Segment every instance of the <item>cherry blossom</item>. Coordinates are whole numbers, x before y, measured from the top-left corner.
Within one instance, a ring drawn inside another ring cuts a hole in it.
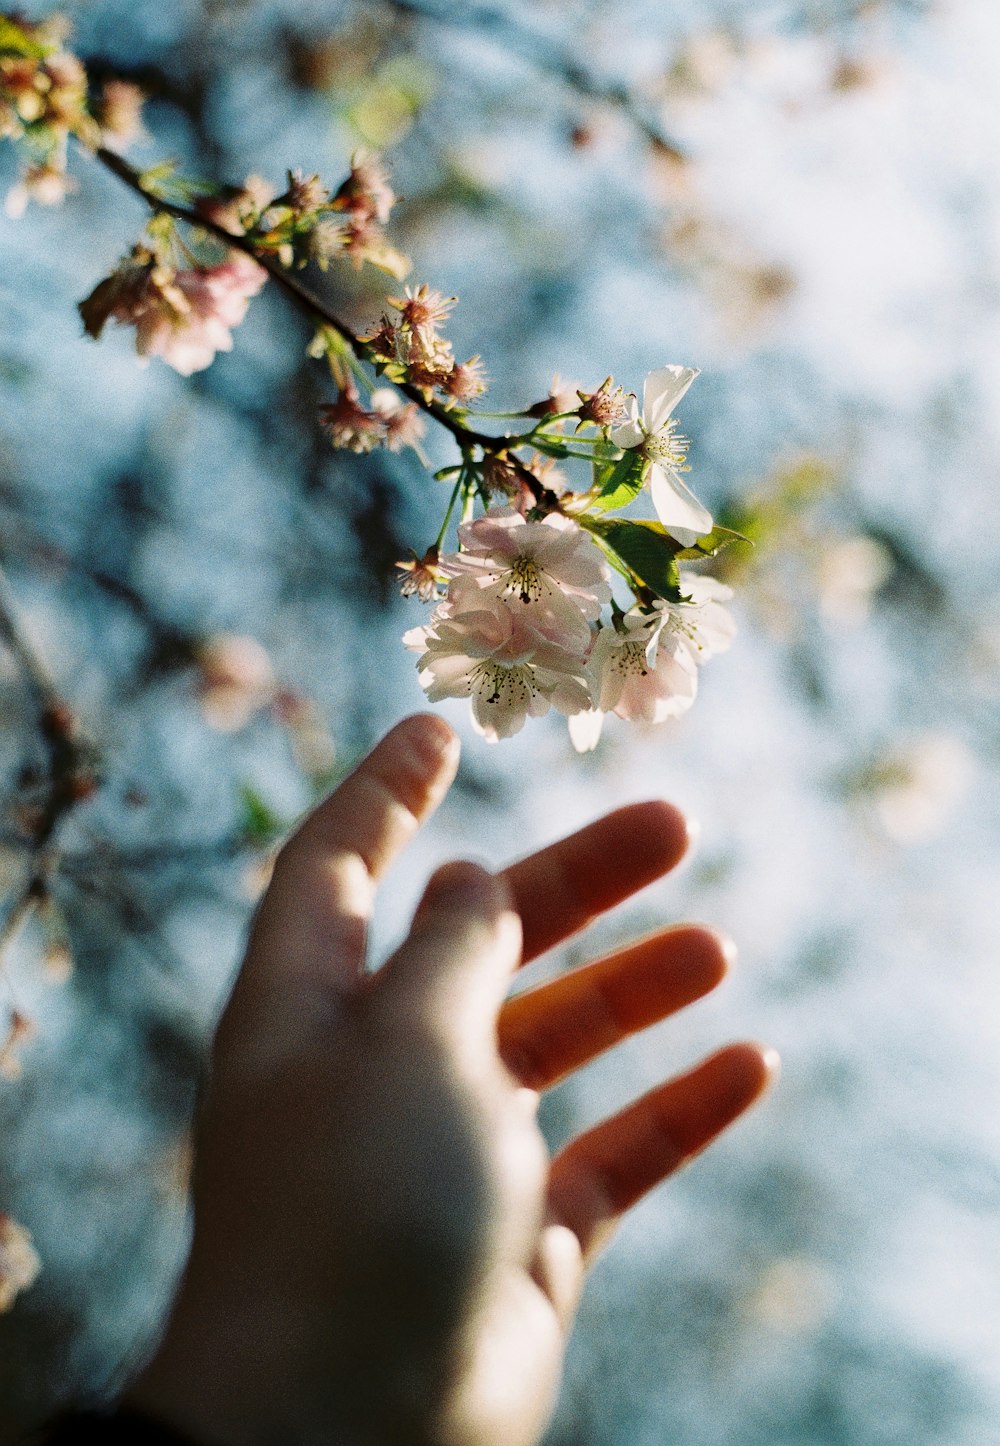
[[[372,411],[383,419],[385,430],[384,444],[391,452],[398,452],[407,446],[417,449],[426,431],[426,422],[418,406],[414,403],[404,402],[398,393],[390,388],[378,388],[372,392],[370,400]]]
[[[609,375],[593,393],[577,392],[580,404],[578,410],[581,426],[588,422],[604,427],[611,426],[622,422],[628,414],[628,402],[621,387],[614,387],[613,378]]]
[[[599,629],[587,662],[587,673],[592,695],[591,710],[570,721],[570,736],[578,752],[588,751],[597,745],[605,713],[613,712],[624,719],[654,724],[681,716],[692,704],[697,693],[698,671],[684,639],[667,625],[667,615],[659,610],[651,614],[633,610],[620,617],[616,625]]]
[[[408,647],[423,652],[418,662],[419,677],[430,702],[469,696],[471,702],[473,727],[492,743],[518,732],[528,716],[539,717],[553,707],[567,716],[588,709],[591,700],[582,658],[535,631],[524,614],[489,592],[460,587],[452,600],[442,606],[428,626],[411,630],[403,638]]]
[[[696,664],[701,665],[717,654],[726,651],[731,645],[736,633],[736,625],[731,613],[723,604],[733,597],[732,589],[712,577],[680,570],[680,591],[687,601],[678,604],[659,599],[654,606],[661,613],[665,629],[676,637]]]
[[[635,397],[629,397],[627,419],[611,430],[612,441],[624,450],[639,450],[649,463],[650,490],[654,507],[663,526],[682,546],[689,546],[712,530],[713,518],[681,479],[688,442],[676,432],[677,422],[670,414],[700,373],[694,368],[669,365],[648,374],[645,380],[641,415]]]
[[[440,586],[445,580],[438,567],[438,550],[432,546],[420,559],[414,554],[410,560],[397,561],[395,565],[404,575],[400,583],[400,591],[403,596],[416,596],[423,602],[429,602],[438,599]]]
[[[555,512],[540,522],[528,522],[515,508],[499,507],[459,527],[460,552],[441,557],[441,570],[449,577],[469,576],[481,588],[527,614],[533,627],[551,638],[583,650],[590,640],[589,622],[598,618],[602,604],[609,600],[608,570],[596,545],[577,523]]]
[[[350,384],[342,389],[335,402],[322,405],[319,409],[320,424],[330,437],[333,446],[340,447],[358,453],[367,453],[386,440],[386,420],[382,412],[374,409],[368,410],[362,405],[357,388]]]
[[[267,272],[243,252],[233,252],[228,260],[213,267],[196,267],[180,270],[157,262],[141,245],[79,305],[88,334],[98,338],[109,318],[136,328],[136,351],[143,360],[156,355],[185,377],[208,366],[218,352],[232,349],[232,329],[243,320],[250,299],[259,292],[267,279]]]

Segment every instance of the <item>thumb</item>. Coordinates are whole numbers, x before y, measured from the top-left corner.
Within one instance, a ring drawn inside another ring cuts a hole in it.
[[[521,923],[505,880],[470,862],[453,862],[439,869],[432,877],[419,904],[408,937],[379,974],[379,986],[395,1005],[442,1027],[449,1037],[487,1041],[495,1050],[497,1015],[521,956]]]

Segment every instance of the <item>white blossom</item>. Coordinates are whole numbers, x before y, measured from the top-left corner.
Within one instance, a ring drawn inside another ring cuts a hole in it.
[[[653,505],[663,526],[682,546],[689,546],[712,530],[712,516],[685,484],[680,474],[684,469],[687,441],[676,432],[677,424],[671,413],[699,374],[699,369],[669,365],[648,374],[645,380],[641,415],[635,397],[628,398],[628,418],[611,431],[612,442],[624,450],[639,450],[649,463],[649,483]]]
[[[731,645],[736,633],[736,625],[731,613],[723,604],[733,597],[732,589],[711,577],[682,570],[679,575],[681,592],[686,601],[680,603],[658,600],[655,606],[663,617],[665,629],[674,634],[696,664],[701,665],[717,654],[726,651]]]
[[[417,663],[421,683],[432,703],[451,697],[470,697],[473,726],[490,742],[519,732],[527,716],[543,716],[552,706],[566,715],[588,709],[591,700],[581,651],[571,651],[532,628],[525,612],[490,591],[468,587],[458,589],[426,626],[412,630],[403,637],[407,646],[423,653]]]
[[[661,611],[650,614],[632,610],[620,618],[617,625],[599,629],[587,662],[587,674],[591,687],[591,713],[570,720],[570,734],[577,751],[584,752],[596,747],[606,713],[613,712],[624,719],[654,724],[681,716],[692,704],[697,693],[698,671],[685,640],[668,625],[667,615]]]

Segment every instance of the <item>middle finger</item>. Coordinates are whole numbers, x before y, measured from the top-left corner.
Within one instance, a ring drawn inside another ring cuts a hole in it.
[[[499,1050],[504,1063],[521,1083],[537,1090],[549,1087],[575,1069],[622,1040],[664,1018],[711,991],[723,979],[733,955],[733,945],[714,932],[696,925],[681,925],[662,931],[601,959],[505,1001],[498,1019]]]

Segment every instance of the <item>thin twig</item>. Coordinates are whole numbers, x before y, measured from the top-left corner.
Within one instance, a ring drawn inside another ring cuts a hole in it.
[[[79,773],[85,750],[75,735],[75,720],[71,711],[59,695],[46,669],[20,625],[18,607],[5,572],[0,565],[0,638],[18,663],[32,697],[39,729],[48,757],[46,794],[30,827],[28,841],[32,862],[28,879],[16,895],[0,925],[0,967],[6,949],[36,904],[46,896],[54,858],[50,845],[61,820],[89,791],[88,781]]]
[[[483,7],[457,6],[444,10],[418,0],[386,0],[399,13],[452,28],[477,29],[497,38],[498,42],[516,51],[520,57],[536,68],[556,77],[567,87],[591,101],[608,106],[624,114],[632,126],[664,158],[678,162],[686,161],[685,153],[675,140],[646,115],[628,87],[602,83],[574,57],[568,54],[553,40],[519,24],[510,16],[498,10]]]

